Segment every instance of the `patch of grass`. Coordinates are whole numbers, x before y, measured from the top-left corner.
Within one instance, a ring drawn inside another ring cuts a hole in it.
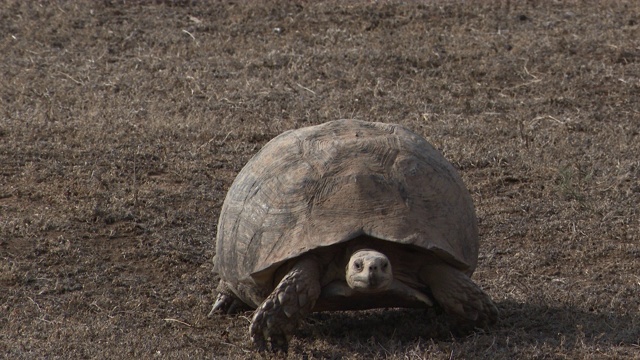
[[[584,195],[581,194],[579,181],[580,181],[577,177],[575,170],[569,167],[564,167],[560,169],[559,168],[557,177],[556,182],[560,195],[567,200],[576,200],[580,201],[584,200]]]

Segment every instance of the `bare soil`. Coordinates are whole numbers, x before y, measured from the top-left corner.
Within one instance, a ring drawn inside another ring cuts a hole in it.
[[[640,1],[616,1],[322,2],[228,1],[37,1],[1,0],[0,13],[0,357],[15,359],[54,358],[241,358],[272,357],[253,353],[247,331],[251,314],[206,318],[215,298],[216,277],[212,272],[217,218],[227,189],[241,167],[266,141],[285,130],[342,118],[401,123],[426,137],[457,167],[472,192],[480,221],[482,241],[479,267],[473,278],[494,298],[502,314],[499,324],[463,337],[453,336],[447,318],[434,310],[385,310],[313,314],[293,339],[288,358],[369,359],[491,359],[640,358]]]

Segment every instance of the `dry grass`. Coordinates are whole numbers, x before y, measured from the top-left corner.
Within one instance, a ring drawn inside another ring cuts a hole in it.
[[[205,318],[214,300],[215,276],[211,273],[216,221],[225,192],[239,169],[268,139],[284,130],[345,117],[401,123],[424,135],[459,168],[476,201],[483,241],[477,280],[494,297],[503,314],[500,324],[465,338],[451,338],[445,318],[431,311],[399,310],[313,315],[293,341],[289,358],[466,358],[640,358],[640,144],[640,5],[635,1],[531,2],[410,3],[380,2],[248,3],[76,1],[26,2],[9,0],[0,2],[0,331],[0,352],[9,358],[254,358],[247,336],[248,316]]]

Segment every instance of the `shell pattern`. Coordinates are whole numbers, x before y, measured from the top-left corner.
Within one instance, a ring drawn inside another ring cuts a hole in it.
[[[347,241],[363,234],[392,242],[414,245],[432,251],[469,274],[476,268],[478,253],[478,234],[475,213],[471,198],[461,179],[451,164],[423,138],[399,125],[350,120],[338,120],[319,125],[285,132],[271,140],[242,169],[229,190],[222,209],[217,232],[215,271],[230,284],[260,278],[255,275],[309,251]]]

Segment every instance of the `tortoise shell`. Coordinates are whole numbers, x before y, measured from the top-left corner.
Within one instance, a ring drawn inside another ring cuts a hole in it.
[[[415,246],[433,253],[470,275],[477,266],[478,246],[477,223],[471,197],[453,166],[423,138],[400,125],[350,120],[338,120],[318,125],[285,132],[268,142],[242,169],[230,188],[223,205],[217,231],[215,270],[222,278],[232,284],[250,280],[257,285],[267,280],[258,274],[272,273],[281,264],[308,252],[340,243],[365,235],[395,243]]]

